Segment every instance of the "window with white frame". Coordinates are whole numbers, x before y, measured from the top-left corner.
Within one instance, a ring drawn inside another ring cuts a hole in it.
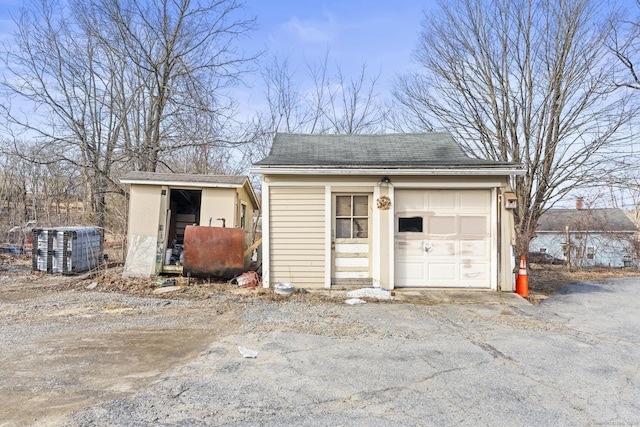
[[[368,238],[369,216],[369,197],[366,195],[337,195],[335,201],[336,238]]]

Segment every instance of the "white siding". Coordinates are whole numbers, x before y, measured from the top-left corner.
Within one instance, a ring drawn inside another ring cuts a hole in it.
[[[270,274],[272,283],[285,282],[291,282],[300,287],[319,288],[324,287],[325,273],[325,191],[324,186],[304,187],[285,187],[278,186],[269,188],[270,194],[270,261],[271,269]]]

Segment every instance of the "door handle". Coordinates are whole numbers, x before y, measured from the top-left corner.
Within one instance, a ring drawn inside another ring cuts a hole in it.
[[[426,253],[427,251],[427,253],[431,251],[432,248],[429,246],[427,245],[429,244],[425,244],[424,249]]]

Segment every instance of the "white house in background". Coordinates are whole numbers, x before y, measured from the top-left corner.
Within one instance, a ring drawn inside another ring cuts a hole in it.
[[[621,209],[614,208],[598,209],[584,209],[580,199],[576,204],[576,209],[551,209],[544,213],[540,219],[535,238],[531,240],[529,248],[531,252],[545,252],[555,257],[565,259],[572,265],[582,267],[627,267],[637,265],[636,250],[637,227],[633,223]],[[570,253],[566,251],[570,247]]]
[[[337,135],[276,134],[270,154],[253,165],[252,172],[262,174],[263,236],[263,282],[266,287],[279,282],[292,282],[297,286],[315,288],[350,285],[366,285],[390,289],[402,287],[467,288],[512,291],[514,260],[512,246],[515,241],[513,217],[513,194],[509,184],[511,176],[525,174],[520,164],[482,160],[468,157],[448,132],[423,134]]]

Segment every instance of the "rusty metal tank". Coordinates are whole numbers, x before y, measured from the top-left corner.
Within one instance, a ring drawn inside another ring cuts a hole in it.
[[[184,252],[183,275],[189,275],[195,277],[214,277],[230,279],[244,272],[244,249],[245,233],[244,229],[234,228],[196,226],[187,226],[184,235]]]

